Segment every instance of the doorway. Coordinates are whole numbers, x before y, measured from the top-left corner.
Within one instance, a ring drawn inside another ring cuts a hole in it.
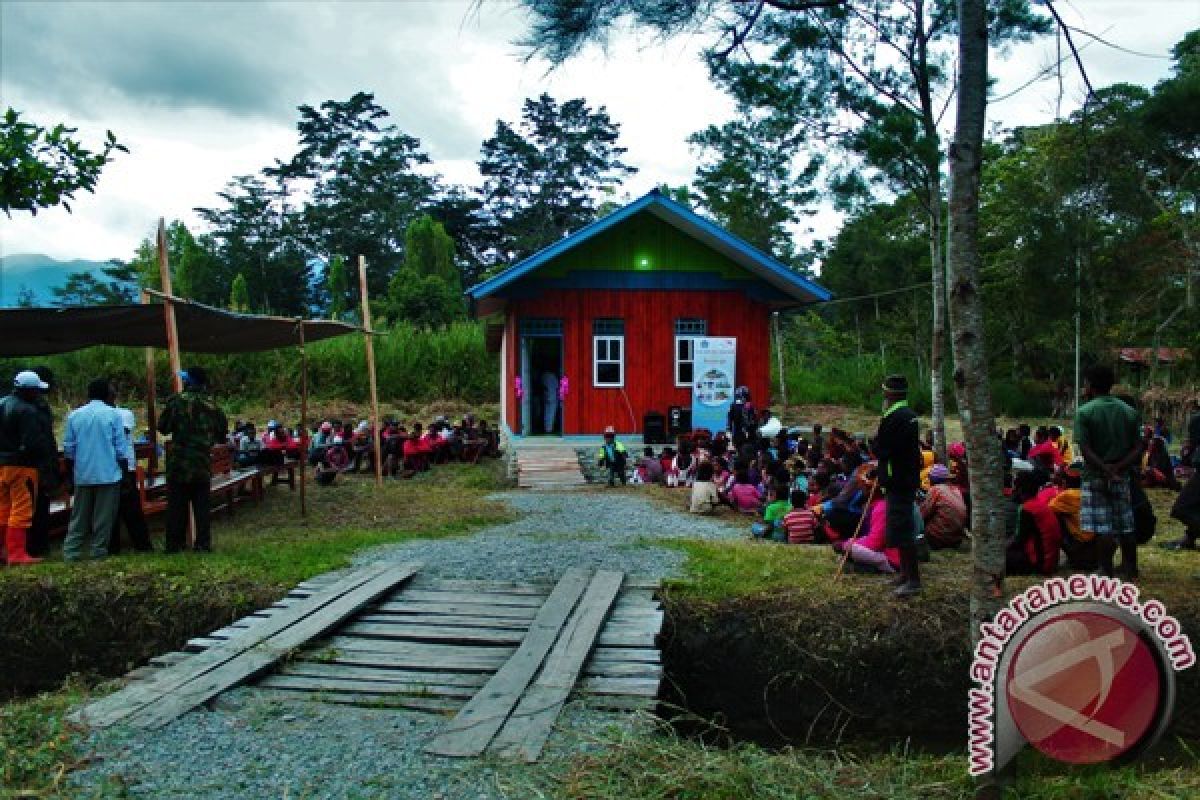
[[[563,373],[563,340],[561,334],[551,335],[526,335],[521,338],[521,364],[522,383],[525,389],[522,405],[522,436],[542,435],[559,436],[562,432],[563,413],[558,394],[559,381]]]

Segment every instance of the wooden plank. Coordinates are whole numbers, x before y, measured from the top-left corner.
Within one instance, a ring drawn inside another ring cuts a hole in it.
[[[386,655],[405,655],[439,657],[451,661],[467,658],[485,658],[508,659],[515,651],[515,646],[458,645],[357,638],[344,636],[334,636],[321,641],[320,648],[312,648],[306,652],[305,660],[318,661],[330,659],[343,654],[371,652]]]
[[[509,630],[489,628],[471,628],[451,626],[362,623],[355,622],[344,627],[341,632],[344,636],[356,636],[362,638],[398,639],[414,641],[501,644],[519,644],[524,636],[524,630]]]
[[[474,628],[485,628],[522,631],[528,629],[531,620],[477,616],[437,614],[367,614],[356,618],[358,622],[374,624],[458,626]]]
[[[622,572],[600,571],[595,574],[587,590],[554,646],[537,678],[526,690],[518,704],[490,745],[489,751],[508,756],[518,756],[529,762],[536,761],[593,648],[598,634],[620,589],[624,577]]]
[[[332,585],[328,590],[301,602],[284,612],[262,621],[252,629],[248,629],[234,641],[210,645],[204,652],[173,667],[163,669],[154,679],[115,693],[94,702],[72,714],[71,721],[97,727],[103,727],[122,720],[207,671],[214,670],[241,653],[261,643],[342,597],[378,578],[390,569],[390,565],[380,564],[355,572]]]
[[[508,606],[499,606],[483,604],[415,602],[406,602],[401,595],[402,600],[382,603],[371,610],[375,614],[439,614],[499,617],[529,621],[533,619],[537,611],[536,607]]]
[[[618,648],[599,646],[594,651],[592,659],[614,661],[657,663],[661,663],[661,654],[656,648],[634,648],[630,647]]]
[[[474,756],[482,753],[518,702],[521,695],[532,680],[589,583],[589,575],[584,569],[570,568],[563,576],[539,611],[526,635],[514,654],[492,677],[482,690],[471,699],[439,734],[424,748],[427,753],[450,756]]]
[[[597,641],[598,645],[605,647],[651,648],[656,647],[657,632],[651,633],[644,632],[610,631],[604,630]]]
[[[350,666],[338,664],[318,664],[307,662],[300,662],[286,665],[278,674],[292,676],[301,676],[313,678],[328,678],[349,681],[391,682],[405,684],[439,684],[480,688],[487,682],[487,676],[479,673],[461,673],[432,670],[392,669]]]
[[[444,658],[420,653],[387,653],[355,651],[345,651],[327,660],[319,662],[297,662],[307,664],[319,663],[328,665],[383,669],[440,670],[450,673],[478,673],[490,675],[500,668],[508,657],[476,656],[463,656],[450,661]]]
[[[426,575],[414,579],[411,589],[445,591],[486,592],[516,594],[529,594],[540,595],[543,599],[550,594],[554,585],[554,581],[542,582],[516,581],[490,581],[438,578]]]
[[[277,688],[263,690],[270,692],[277,692],[293,698],[298,696],[335,704],[359,706],[382,709],[400,709],[449,714],[458,710],[462,705],[461,699],[395,694],[390,695],[384,694],[332,693],[322,695],[318,698],[297,690]]]
[[[265,688],[288,689],[317,693],[336,692],[350,692],[360,694],[408,694],[420,696],[435,696],[468,699],[477,692],[479,686],[462,686],[446,683],[416,682],[412,683],[390,682],[283,675],[270,675],[260,680],[257,684]]]
[[[636,678],[596,677],[586,677],[579,684],[580,691],[591,694],[602,694],[656,697],[659,691],[660,681],[652,679]]]
[[[661,679],[663,672],[662,665],[654,664],[607,661],[597,661],[593,659],[589,661],[584,670],[585,675],[597,677],[634,677],[650,679]]]
[[[461,591],[457,590],[443,591],[427,589],[405,591],[398,599],[404,602],[425,602],[527,607],[536,609],[543,605],[545,598],[541,596],[521,593],[477,592]]]
[[[312,639],[339,625],[363,607],[385,593],[392,591],[397,584],[407,579],[419,569],[419,564],[392,565],[383,573],[315,610],[253,648],[244,650],[235,658],[210,671],[202,674],[149,707],[140,710],[128,718],[131,723],[150,728],[160,727],[219,693],[260,674]]]

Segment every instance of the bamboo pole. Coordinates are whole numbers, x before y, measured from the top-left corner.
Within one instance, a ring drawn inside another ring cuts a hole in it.
[[[373,346],[365,258],[360,254],[358,260],[361,303],[367,361],[372,414],[374,467],[377,486],[383,486],[380,438],[381,434],[377,388],[376,367]]]
[[[160,217],[157,234],[157,253],[164,304],[164,314],[169,358],[172,375],[173,390],[177,393],[182,391],[181,367],[175,311],[172,299],[173,293],[169,266],[164,219]]]
[[[154,347],[145,347],[146,371],[146,393],[148,437],[150,446],[150,454],[147,461],[148,477],[152,477],[158,470],[157,445],[158,439],[156,405],[156,381]],[[150,296],[144,288],[141,292],[141,304],[147,306],[150,302]]]
[[[305,345],[304,320],[300,318],[297,322],[299,330],[299,346],[302,365],[301,420],[301,447],[299,467],[300,471],[300,497],[302,518],[306,516],[306,485],[307,463],[307,450],[306,443],[309,436],[309,430],[307,414],[308,406],[308,364]]]

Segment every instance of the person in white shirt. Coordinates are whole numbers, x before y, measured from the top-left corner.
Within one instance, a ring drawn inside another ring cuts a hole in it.
[[[75,561],[81,558],[84,540],[90,538],[92,558],[103,558],[107,553],[119,505],[121,481],[128,466],[128,451],[125,434],[116,411],[108,402],[113,394],[107,379],[96,379],[88,385],[88,403],[70,413],[67,420],[64,442],[64,453],[68,467],[68,485],[75,488],[68,531],[63,546],[64,561]]]

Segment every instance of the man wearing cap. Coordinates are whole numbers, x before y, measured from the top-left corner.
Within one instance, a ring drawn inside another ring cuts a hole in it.
[[[3,537],[6,564],[13,565],[38,563],[40,559],[30,557],[26,550],[27,532],[32,520],[38,492],[39,470],[52,463],[58,454],[47,447],[37,406],[38,395],[50,387],[32,371],[21,371],[14,377],[12,393],[0,400],[0,526],[4,526]]]
[[[74,486],[70,520],[63,546],[64,561],[80,560],[85,540],[90,539],[90,553],[93,558],[102,558],[107,555],[119,504],[121,482],[128,467],[129,459],[124,431],[117,412],[109,403],[112,398],[112,389],[108,380],[102,378],[91,381],[88,386],[88,402],[70,413],[67,419],[64,438],[64,453],[67,464],[68,481]]]
[[[57,454],[59,450],[55,435],[55,416],[47,398],[48,392],[53,390],[55,383],[53,372],[46,366],[36,366],[32,370],[49,388],[38,392],[34,401],[41,426],[42,450],[54,456],[45,461],[39,470],[36,502],[32,522],[27,532],[26,550],[29,555],[37,557],[43,556],[49,551],[49,536],[51,524],[51,508],[52,498],[59,494],[63,487],[63,479]],[[0,534],[0,550],[4,546]]]
[[[908,383],[904,375],[890,375],[883,381],[884,408],[883,417],[871,446],[878,462],[877,482],[885,490],[886,510],[886,545],[898,549],[900,557],[900,574],[895,594],[899,597],[912,596],[921,590],[916,543],[916,525],[915,502],[922,465],[917,415],[907,403]]]
[[[211,446],[225,441],[228,424],[226,417],[207,395],[207,374],[200,368],[191,368],[181,374],[183,391],[168,398],[158,422],[158,432],[172,437],[166,465],[167,491],[167,510],[166,553],[175,553],[185,549],[189,507],[195,519],[195,534],[194,551],[211,552],[211,533],[209,513],[209,499],[211,480]]]
[[[597,453],[597,465],[603,467],[607,467],[608,473],[608,485],[611,487],[615,485],[615,480],[618,476],[623,486],[627,483],[626,469],[627,453],[625,445],[616,439],[614,426],[608,426],[605,430],[603,443]]]

